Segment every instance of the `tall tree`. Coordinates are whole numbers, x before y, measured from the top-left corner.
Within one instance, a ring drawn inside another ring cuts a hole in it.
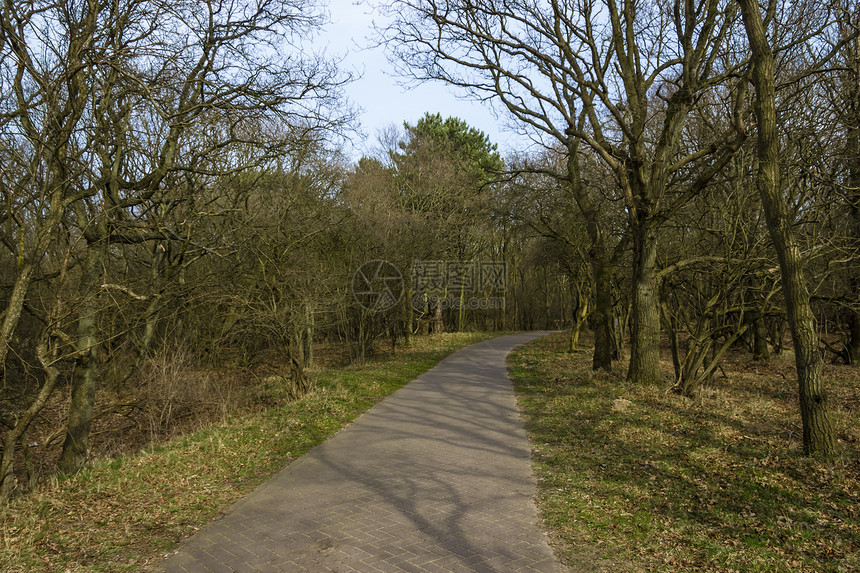
[[[385,32],[406,75],[448,82],[478,97],[495,100],[537,139],[556,141],[568,150],[572,162],[568,176],[572,193],[590,217],[588,189],[578,178],[576,164],[580,143],[589,147],[615,173],[619,195],[626,204],[633,249],[631,358],[628,377],[637,382],[659,381],[659,321],[656,270],[659,227],[672,210],[699,191],[740,146],[745,134],[736,102],[742,102],[743,81],[731,81],[742,63],[734,60],[728,44],[736,19],[733,4],[716,0],[665,3],[606,0],[489,0],[448,2],[399,0],[392,1],[394,22]],[[707,91],[718,95],[730,120],[726,132],[712,134],[711,142],[685,153],[681,147],[686,117]],[[679,193],[668,193],[681,173],[690,174]],[[598,225],[593,225],[594,254],[603,253]]]
[[[803,432],[803,445],[805,454],[827,456],[835,452],[835,436],[828,409],[828,399],[822,375],[822,361],[808,289],[803,270],[803,257],[792,227],[793,223],[783,193],[776,98],[776,58],[758,2],[754,0],[739,0],[752,57],[752,82],[755,87],[754,111],[757,123],[758,157],[759,162],[755,181],[761,198],[769,231],[779,260],[785,303],[795,351]],[[772,21],[776,2],[770,1],[767,19]]]
[[[574,281],[586,275],[590,277],[588,287],[576,298],[584,303],[577,307],[585,311],[594,334],[593,370],[611,371],[613,360],[619,356],[615,341],[613,315],[615,283],[615,274],[619,267],[619,257],[626,243],[617,234],[624,226],[622,210],[609,200],[615,185],[614,176],[593,155],[581,150],[579,141],[575,140],[569,148],[547,150],[542,156],[529,158],[510,167],[517,175],[508,187],[514,217],[532,228],[538,233],[568,245],[559,253],[570,253],[573,259],[559,262]],[[573,269],[583,263],[589,267],[585,273]],[[583,231],[588,242],[582,244]]]
[[[78,470],[86,458],[98,370],[99,347],[106,335],[98,330],[107,273],[118,245],[188,243],[195,217],[170,221],[156,215],[188,203],[217,176],[265,164],[290,151],[297,131],[305,133],[340,124],[345,115],[329,111],[341,80],[333,66],[316,57],[304,58],[295,39],[323,20],[314,2],[208,0],[194,3],[147,0],[92,1],[47,3],[36,0],[13,0],[0,5],[1,150],[11,152],[21,179],[2,188],[14,191],[9,217],[17,218],[38,194],[34,243],[16,251],[22,262],[0,331],[0,362],[4,361],[31,284],[47,246],[61,235],[72,245],[79,296],[75,332],[68,334],[75,363],[67,435],[58,467],[66,473]]]
[[[831,82],[835,88],[833,106],[845,135],[844,147],[841,154],[847,173],[842,179],[841,194],[848,205],[848,255],[855,260],[847,271],[848,276],[846,282],[849,293],[848,316],[848,333],[845,350],[847,361],[854,364],[860,363],[860,283],[860,266],[857,262],[857,254],[860,250],[860,34],[860,10],[852,10],[848,0],[837,9],[838,37],[842,45],[839,56],[841,72],[833,75]]]
[[[423,237],[425,248],[423,253],[413,253],[413,260],[428,260],[465,261],[476,259],[484,249],[483,231],[487,201],[492,191],[493,184],[501,174],[504,164],[495,146],[483,132],[470,126],[462,119],[451,117],[443,119],[441,115],[428,113],[413,125],[405,124],[405,139],[390,154],[395,184],[403,205],[411,215],[428,224],[424,227],[434,233],[431,237]],[[431,296],[439,302],[435,306],[435,325],[438,330],[444,329],[443,300],[460,297],[456,320],[457,328],[463,330],[466,319],[466,309],[463,303],[465,283],[461,282],[459,292],[434,292]]]

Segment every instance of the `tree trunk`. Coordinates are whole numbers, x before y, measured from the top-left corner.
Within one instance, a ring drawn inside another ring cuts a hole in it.
[[[32,259],[27,259],[23,251],[24,245],[19,243],[18,264],[18,272],[14,282],[13,288],[6,305],[0,330],[0,378],[5,377],[5,365],[10,343],[20,318],[33,276],[52,239],[52,233],[63,217],[64,212],[62,206],[62,191],[58,188],[51,194],[48,215],[46,219],[37,230]],[[55,177],[62,182],[62,173]],[[25,229],[20,229],[20,233],[24,233]]]
[[[38,394],[29,407],[17,421],[14,428],[9,430],[4,438],[3,451],[0,461],[0,501],[9,500],[14,489],[14,459],[15,445],[25,434],[29,426],[45,405],[53,392],[59,376],[59,371],[54,365],[53,357],[49,355],[47,337],[47,333],[44,339],[37,344],[36,352],[45,374],[45,379]],[[22,447],[26,446],[25,442]]]
[[[86,462],[98,374],[98,353],[99,343],[97,338],[98,296],[99,283],[102,276],[105,251],[105,244],[93,244],[89,241],[84,272],[81,283],[81,292],[84,297],[79,314],[77,330],[77,353],[72,380],[72,389],[66,439],[58,463],[58,470],[64,474],[72,474],[81,469]]]
[[[413,341],[414,327],[413,293],[410,285],[410,281],[406,281],[404,290],[403,303],[404,320],[405,324],[404,341],[407,346],[411,346]]]
[[[849,337],[847,349],[848,360],[850,364],[860,364],[860,312],[854,311],[850,311],[849,324]],[[860,280],[856,284],[854,292],[860,292]]]
[[[595,308],[590,321],[594,333],[595,345],[592,363],[592,370],[603,370],[609,373],[612,369],[613,349],[613,333],[612,296],[611,292],[612,274],[611,268],[605,262],[606,252],[599,245],[589,251],[592,269],[595,276]]]
[[[753,360],[769,360],[770,354],[767,342],[767,329],[763,317],[760,313],[755,313],[751,320],[753,329]]]
[[[26,263],[17,274],[12,291],[3,314],[3,321],[0,325],[0,373],[1,377],[5,377],[5,365],[10,343],[20,318],[29,288],[34,270],[34,264]]]
[[[688,352],[681,370],[681,377],[675,382],[675,390],[688,397],[694,397],[700,388],[710,380],[719,364],[719,360],[746,330],[749,325],[741,325],[738,330],[727,337],[723,344],[718,347],[712,333],[707,335],[705,339],[696,339],[691,337],[688,347]],[[695,333],[699,336],[706,333],[704,328]],[[700,366],[704,371],[698,373]],[[711,357],[707,359],[710,351]]]
[[[665,322],[665,326],[669,340],[674,372],[676,381],[680,380],[682,375],[679,342],[679,338],[676,326],[676,319],[673,314],[669,309],[668,304],[664,302],[661,306]]]
[[[611,291],[613,270],[600,224],[598,210],[581,179],[578,155],[579,140],[573,139],[568,142],[568,175],[570,188],[586,223],[586,228],[590,242],[588,252],[589,262],[595,281],[595,307],[589,321],[594,333],[594,351],[592,363],[593,370],[611,371],[613,354],[612,305]]]
[[[137,349],[137,357],[143,358],[149,355],[149,351],[153,341],[160,316],[159,308],[162,302],[155,296],[149,303],[145,312],[145,322],[143,334]]]
[[[461,333],[465,331],[466,325],[466,300],[465,281],[460,287],[459,299],[458,312],[458,324],[457,331]]]
[[[443,298],[439,297],[441,298],[437,298],[434,315],[435,320],[434,323],[434,334],[438,334],[444,332],[443,304],[442,303]]]
[[[753,72],[752,80],[756,89],[754,109],[758,127],[758,150],[759,164],[756,176],[756,184],[763,204],[767,225],[779,259],[783,291],[795,351],[803,435],[803,448],[806,455],[830,456],[835,452],[835,437],[828,410],[828,400],[822,380],[822,360],[818,345],[818,338],[806,284],[802,269],[802,255],[793,233],[787,206],[782,196],[780,173],[774,71],[774,54],[769,44],[757,2],[750,0],[739,0],[752,55]]]
[[[656,225],[647,219],[638,221],[632,230],[634,241],[632,311],[630,362],[627,378],[631,382],[639,384],[649,384],[658,383],[661,379],[659,359],[659,344],[660,328],[659,301],[656,277],[656,261],[658,245],[656,234]]]
[[[306,368],[312,367],[314,358],[314,348],[313,341],[315,326],[315,321],[314,306],[310,301],[306,301],[304,306],[305,314],[305,327],[303,333],[303,351],[304,359],[302,364]]]
[[[773,352],[776,355],[780,355],[784,347],[784,339],[786,328],[786,321],[783,315],[772,317],[767,322],[768,334]]]
[[[304,351],[305,349],[303,339],[303,330],[301,327],[298,332],[294,333],[288,343],[287,342],[288,351],[293,360],[297,361],[304,366],[305,362],[305,356]]]
[[[575,352],[578,347],[580,333],[582,326],[588,315],[589,298],[588,294],[583,292],[585,288],[578,287],[576,289],[576,301],[573,308],[573,319],[571,329],[569,349],[570,352]]]
[[[613,359],[623,363],[626,359],[626,355],[624,346],[630,315],[630,305],[626,304],[623,308],[617,306],[613,308],[612,319],[612,325],[610,331],[612,338],[612,355]]]

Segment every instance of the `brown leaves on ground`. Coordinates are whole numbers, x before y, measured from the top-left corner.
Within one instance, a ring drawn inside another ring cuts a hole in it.
[[[828,461],[802,457],[797,391],[792,362],[788,357],[777,357],[767,363],[755,362],[739,351],[723,362],[723,372],[694,400],[669,392],[671,364],[666,362],[666,383],[661,387],[638,387],[627,384],[621,374],[592,374],[589,355],[565,353],[565,336],[551,336],[519,351],[514,360],[519,396],[534,446],[535,468],[539,478],[541,510],[554,541],[575,570],[752,571],[846,571],[860,569],[860,445],[857,440],[860,369],[828,365],[826,373],[831,408],[841,453]]]

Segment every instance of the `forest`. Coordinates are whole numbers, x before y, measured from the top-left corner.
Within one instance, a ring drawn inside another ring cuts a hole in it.
[[[851,0],[620,0],[394,0],[378,7],[388,22],[375,31],[405,77],[446,84],[488,104],[535,145],[508,156],[466,120],[429,113],[381,134],[375,151],[353,162],[343,153],[344,137],[355,137],[356,116],[349,103],[350,76],[333,61],[306,48],[311,33],[326,23],[328,7],[309,0],[70,0],[9,0],[0,7],[0,499],[19,495],[50,473],[75,474],[91,460],[94,422],[114,415],[157,441],[196,409],[232,408],[263,374],[274,372],[294,399],[313,390],[312,367],[322,352],[359,364],[383,346],[398,348],[427,333],[568,329],[570,351],[581,350],[580,334],[587,329],[593,370],[624,372],[628,381],[694,396],[712,382],[726,353],[741,351],[765,364],[774,354],[793,354],[804,454],[827,457],[837,451],[823,363],[853,368],[860,358],[860,14]],[[661,346],[671,355],[672,373],[660,371]]]

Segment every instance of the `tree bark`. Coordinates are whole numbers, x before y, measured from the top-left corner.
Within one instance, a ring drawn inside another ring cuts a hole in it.
[[[444,326],[443,310],[442,303],[443,298],[440,298],[445,295],[440,295],[436,302],[434,314],[434,326],[433,333],[436,334],[443,333],[445,329]]]
[[[460,287],[459,299],[458,312],[458,321],[457,332],[465,332],[466,324],[466,309],[465,282]]]
[[[592,370],[603,370],[608,372],[612,370],[613,343],[612,330],[612,282],[613,268],[610,262],[604,234],[599,221],[599,212],[581,178],[578,153],[580,139],[570,139],[567,144],[567,156],[569,185],[575,200],[585,220],[590,243],[588,251],[589,262],[595,281],[595,308],[588,321],[594,332],[594,350],[592,362]]]
[[[829,418],[828,401],[822,378],[822,359],[818,345],[818,338],[806,283],[802,268],[802,256],[792,228],[787,206],[782,196],[777,123],[774,53],[769,43],[757,1],[751,0],[739,0],[752,55],[753,72],[752,81],[756,89],[754,110],[758,126],[758,150],[759,164],[756,176],[756,184],[763,204],[767,225],[779,259],[784,297],[795,350],[802,424],[804,454],[812,456],[828,456],[834,454],[836,445],[833,427]]]
[[[848,363],[852,364],[856,364],[860,363],[860,312],[856,311],[850,311],[849,322],[849,338],[847,348]],[[860,281],[855,281],[854,292],[860,292]]]
[[[640,384],[649,384],[658,383],[661,378],[659,359],[660,318],[659,311],[659,300],[656,276],[656,263],[658,244],[655,224],[647,219],[642,221],[638,221],[632,229],[634,246],[633,269],[633,292],[632,305],[630,363],[627,377],[630,382]]]
[[[303,332],[302,331],[303,360],[302,364],[304,368],[309,368],[313,366],[314,356],[314,343],[313,343],[315,327],[315,317],[314,306],[311,301],[304,301],[305,322]]]
[[[569,352],[575,352],[578,347],[580,334],[582,326],[588,316],[589,298],[588,289],[582,284],[571,289],[575,299],[572,310],[572,322],[570,335],[569,348]]]
[[[47,340],[50,336],[46,333],[41,341],[37,344],[36,353],[45,373],[45,379],[36,397],[24,413],[18,419],[14,428],[8,431],[4,439],[3,452],[0,458],[0,502],[9,499],[13,492],[15,483],[14,476],[14,460],[15,444],[22,438],[32,422],[41,411],[53,392],[59,377],[59,371],[54,365],[53,357],[49,355],[48,347],[50,343]]]
[[[7,303],[0,329],[0,377],[5,377],[5,365],[11,340],[19,322],[32,278],[35,265],[28,262],[21,268],[16,277],[12,291]]]
[[[52,234],[61,221],[64,214],[63,193],[62,185],[57,185],[50,196],[50,205],[47,217],[36,230],[36,239],[33,250],[32,258],[27,258],[22,250],[18,252],[19,268],[0,326],[0,378],[5,377],[5,365],[10,343],[18,324],[25,303],[29,288],[40,261],[46,252],[51,241]],[[63,182],[63,175],[60,166],[56,166],[57,173],[54,180]],[[19,233],[24,233],[26,229],[20,229]],[[18,249],[24,249],[22,244]]]
[[[97,318],[99,313],[98,290],[103,271],[105,247],[101,242],[96,244],[88,243],[84,272],[81,282],[81,292],[85,298],[81,306],[77,327],[77,353],[72,380],[72,388],[66,437],[58,464],[59,471],[64,474],[72,474],[81,469],[86,462],[89,445],[89,434],[92,422],[98,373],[98,351],[99,347]]]
[[[753,334],[753,360],[768,360],[770,356],[767,340],[767,330],[763,316],[759,313],[755,313],[751,319]]]
[[[676,325],[676,320],[672,313],[669,309],[668,304],[664,302],[661,306],[662,310],[669,342],[675,376],[676,381],[680,380],[682,376],[679,342],[679,338]]]
[[[414,328],[414,323],[413,294],[409,280],[405,281],[403,300],[402,298],[405,328],[404,337],[404,341],[407,346],[411,346],[413,342]]]
[[[595,276],[595,308],[590,318],[595,340],[595,345],[592,363],[592,370],[603,370],[609,373],[612,369],[613,349],[614,345],[612,306],[612,272],[611,267],[607,262],[605,249],[601,245],[597,245],[589,251],[593,272]]]

